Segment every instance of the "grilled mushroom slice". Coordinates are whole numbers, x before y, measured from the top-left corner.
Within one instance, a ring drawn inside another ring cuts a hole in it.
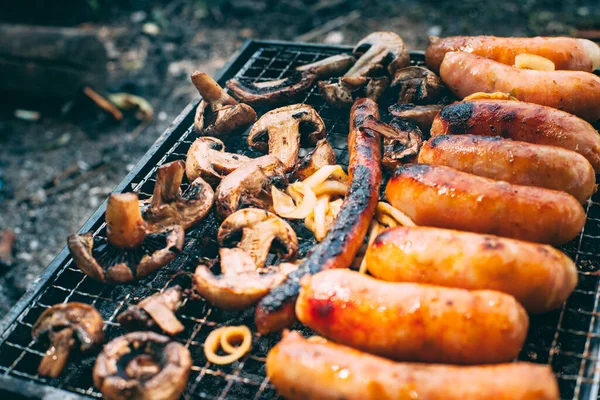
[[[444,106],[438,104],[426,105],[404,104],[394,104],[387,109],[392,115],[401,119],[413,122],[423,131],[429,131],[435,118]]]
[[[241,101],[253,105],[274,105],[293,100],[310,88],[313,83],[317,79],[317,75],[309,71],[295,72],[287,78],[264,82],[255,83],[234,79],[228,80],[226,86],[233,94],[237,98]]]
[[[377,100],[389,85],[388,76],[392,76],[396,70],[409,65],[410,57],[402,39],[393,32],[374,32],[361,40],[354,49],[354,54],[361,58],[335,83],[319,82],[319,87],[323,96],[328,103],[339,106],[350,106],[357,97],[367,97]],[[374,81],[373,78],[381,78]]]
[[[341,75],[347,71],[357,61],[355,56],[348,54],[340,54],[332,56],[310,64],[307,64],[297,67],[296,70],[302,72],[307,71],[313,73],[317,76],[317,79],[324,79]]]
[[[288,182],[285,172],[285,168],[279,159],[271,155],[266,155],[249,161],[227,176],[223,179],[215,191],[216,199],[216,209],[217,215],[221,218],[225,218],[244,206],[252,206],[268,210],[272,210],[271,186],[273,185],[279,188],[283,188],[287,186]]]
[[[55,305],[43,312],[33,326],[32,333],[34,340],[50,342],[50,344],[38,368],[39,375],[55,378],[60,376],[66,364],[72,349],[76,344],[82,353],[91,350],[102,342],[104,337],[103,330],[103,319],[99,312],[93,307],[84,303],[72,302]]]
[[[184,241],[184,229],[180,226],[176,225],[156,233],[149,233],[147,224],[142,217],[136,193],[111,194],[108,201],[105,217],[107,224],[107,237],[95,236],[91,233],[70,235],[68,239],[68,247],[76,265],[87,275],[97,280],[108,283],[120,283],[142,278],[171,261],[182,248]]]
[[[174,225],[180,225],[185,230],[203,219],[211,209],[214,202],[214,192],[210,185],[201,178],[196,178],[182,194],[180,189],[185,169],[185,162],[178,160],[173,162],[162,165],[158,170],[153,195],[150,200],[150,205],[145,211],[143,217],[148,224],[149,232],[159,232]]]
[[[153,295],[141,301],[136,305],[132,305],[117,317],[117,321],[128,330],[150,330],[158,327],[170,335],[175,335],[183,331],[184,327],[174,314],[182,306],[182,290],[180,286],[174,286]]]
[[[225,152],[225,147],[223,142],[217,138],[205,136],[195,140],[188,151],[186,161],[186,175],[191,182],[200,177],[210,184],[216,186],[222,178],[235,170],[251,159],[239,154]]]
[[[284,260],[291,260],[295,259],[298,249],[298,240],[295,232],[287,222],[274,214],[266,211],[254,208],[249,208],[236,211],[224,220],[218,231],[217,237],[219,245],[222,247],[230,245],[241,235],[237,247],[248,253],[252,258],[256,266],[260,267],[264,266],[268,255],[274,242],[278,244],[280,249],[285,250],[280,254],[280,258]]]
[[[256,114],[252,107],[246,104],[240,104],[233,98],[215,81],[205,73],[196,71],[192,74],[191,79],[194,85],[202,97],[197,109],[194,121],[194,126],[197,132],[207,135],[221,135],[236,131],[245,127],[256,121]]]
[[[437,101],[443,91],[444,86],[439,77],[433,72],[426,68],[417,66],[411,66],[396,70],[389,90],[394,93],[398,93],[398,104],[405,104],[412,103],[416,104],[433,103]]]
[[[417,125],[409,121],[402,120],[398,118],[393,118],[389,125],[372,117],[367,117],[361,128],[376,130],[383,138],[383,149],[382,164],[388,173],[393,173],[400,165],[415,161],[423,142],[423,136],[421,131]]]
[[[315,109],[308,105],[296,104],[275,109],[266,113],[253,125],[248,137],[248,144],[253,148],[262,151],[269,151],[270,155],[277,157],[283,164],[287,171],[291,171],[297,164],[301,136],[307,141],[313,144],[325,136],[326,132],[325,124]]]
[[[192,362],[189,350],[180,343],[173,341],[168,337],[152,332],[133,332],[116,338],[107,344],[97,358],[93,371],[93,379],[95,387],[101,391],[105,399],[112,400],[127,400],[131,399],[148,400],[156,399],[165,400],[177,400],[184,390],[186,385]]]
[[[333,149],[326,139],[320,139],[317,143],[314,149],[312,150],[302,158],[296,166],[291,174],[291,180],[304,180],[316,172],[322,167],[326,165],[336,165],[336,156]]]

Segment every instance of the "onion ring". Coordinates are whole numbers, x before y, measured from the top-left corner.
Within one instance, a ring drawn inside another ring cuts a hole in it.
[[[399,225],[406,226],[417,226],[406,214],[395,208],[388,203],[384,202],[378,202],[376,212],[375,219],[381,222],[381,218],[384,216],[388,216],[395,220]]]
[[[313,189],[318,185],[326,181],[330,177],[335,180],[346,183],[348,182],[348,177],[340,165],[325,165],[302,182],[310,188]]]
[[[348,190],[348,185],[345,183],[333,180],[327,180],[312,188],[314,194],[318,197],[322,195],[326,195],[330,197],[337,196],[345,196]]]
[[[219,365],[229,364],[239,359],[249,352],[251,347],[252,336],[248,326],[231,326],[221,327],[212,331],[205,340],[204,345],[204,352],[206,357],[209,362]],[[237,347],[231,344],[230,339],[233,337],[241,337],[243,342]],[[220,347],[229,354],[222,356],[216,353]]]
[[[271,187],[271,189],[273,200],[273,207],[275,211],[279,216],[290,219],[304,219],[310,214],[316,205],[316,196],[312,190],[302,182],[297,182],[287,187],[287,195],[274,186]],[[292,210],[290,200],[295,201],[296,205]]]

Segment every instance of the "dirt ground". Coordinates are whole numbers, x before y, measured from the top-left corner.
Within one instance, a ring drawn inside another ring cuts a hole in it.
[[[109,79],[106,93],[127,92],[144,97],[154,107],[154,120],[142,125],[131,112],[119,124],[84,97],[55,104],[34,104],[31,109],[42,112],[41,120],[33,122],[14,117],[15,104],[3,96],[0,106],[0,229],[8,228],[16,233],[13,263],[0,269],[0,316],[9,309],[65,244],[66,236],[79,228],[188,102],[198,96],[189,81],[190,72],[197,69],[215,73],[244,41],[250,38],[293,40],[309,31],[310,41],[352,44],[371,31],[392,30],[401,35],[410,49],[425,49],[429,35],[481,34],[510,35],[575,35],[578,29],[600,29],[600,4],[596,1],[561,1],[509,0],[501,2],[459,1],[302,1],[170,1],[156,2],[131,0],[114,2],[105,8],[102,1],[88,1],[94,8],[75,21],[53,14],[44,20],[42,11],[28,18],[18,13],[0,13],[0,19],[19,22],[78,24],[97,30],[107,46]],[[321,33],[313,31],[333,21],[343,21],[342,25]],[[355,10],[361,14],[349,20]]]

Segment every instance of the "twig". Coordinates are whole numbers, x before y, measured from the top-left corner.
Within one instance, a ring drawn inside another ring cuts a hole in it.
[[[9,266],[11,265],[13,260],[12,255],[12,251],[14,243],[16,237],[14,233],[9,229],[4,229],[0,237],[0,265],[4,265]]]
[[[136,127],[132,132],[128,134],[127,139],[128,140],[133,140],[149,125],[151,121],[149,120],[142,120]]]
[[[600,41],[600,29],[589,29],[585,30],[577,30],[575,34],[575,37],[587,39],[595,41]]]
[[[84,94],[90,98],[93,101],[101,108],[111,114],[117,121],[121,121],[123,119],[123,115],[119,109],[105,98],[99,94],[89,87],[85,86],[83,90]]]
[[[317,38],[342,26],[347,25],[351,23],[361,17],[360,11],[354,10],[348,14],[343,16],[338,17],[329,21],[324,24],[309,31],[296,37],[294,41],[308,42]]]

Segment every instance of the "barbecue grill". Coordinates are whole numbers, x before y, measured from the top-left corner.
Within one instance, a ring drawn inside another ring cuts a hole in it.
[[[173,276],[179,271],[193,272],[201,257],[213,257],[217,255],[216,233],[219,222],[210,214],[203,222],[187,233],[183,251],[173,262],[141,281],[114,286],[99,283],[86,276],[74,265],[67,249],[63,249],[42,275],[38,283],[17,304],[0,323],[0,391],[10,397],[78,399],[103,397],[92,385],[92,371],[95,355],[74,357],[59,378],[53,379],[39,376],[36,370],[46,348],[31,339],[31,326],[44,310],[57,303],[75,301],[91,304],[97,308],[105,320],[105,334],[107,342],[125,332],[116,321],[116,316],[141,299],[187,278],[183,275]],[[600,194],[596,194],[586,205],[587,223],[579,237],[562,248],[577,264],[579,271],[579,285],[563,307],[550,313],[532,317],[529,336],[518,359],[551,365],[558,379],[562,399],[597,399],[600,382],[600,290],[598,286],[600,274]],[[213,307],[202,300],[189,300],[183,307],[180,318],[186,329],[174,339],[189,347],[193,360],[193,366],[183,399],[265,399],[278,397],[273,387],[266,378],[264,362],[267,352],[280,338],[280,334],[261,336],[254,334],[252,351],[236,363],[219,367],[206,361],[203,350],[204,340],[214,328],[223,325],[248,325],[254,332],[253,309],[240,312],[226,312]],[[352,52],[348,47],[251,40],[245,43],[236,56],[230,60],[217,79],[222,86],[229,77],[258,82],[282,78],[292,72],[296,66],[313,62],[332,55]],[[192,127],[194,111],[197,103],[189,104],[119,185],[114,192],[137,191],[141,199],[151,197],[158,166],[174,160],[185,160],[187,150],[196,137]],[[339,163],[348,166],[347,140],[349,111],[332,108],[323,102],[314,85],[302,101],[316,108],[327,125],[328,139],[335,150]],[[300,258],[315,244],[313,236],[300,222],[291,222],[298,234]],[[84,225],[80,232],[104,232],[105,201]],[[227,151],[241,153],[253,157],[260,156],[246,145],[246,136],[224,138]],[[412,64],[424,64],[423,53],[412,52]],[[383,119],[389,120],[385,107],[381,107]],[[262,115],[268,109],[256,108],[258,115]],[[307,329],[295,326],[306,334]]]

